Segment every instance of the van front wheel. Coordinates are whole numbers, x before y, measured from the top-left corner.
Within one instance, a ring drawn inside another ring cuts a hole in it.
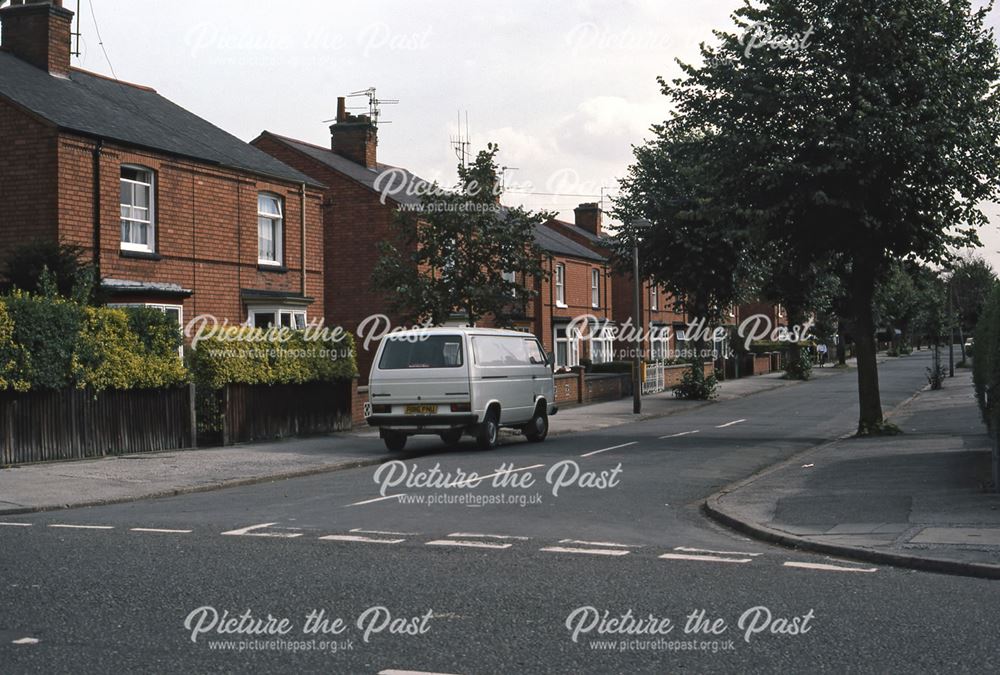
[[[495,449],[499,444],[499,416],[495,407],[486,412],[486,414],[483,422],[479,425],[476,435],[477,443],[480,449],[487,450]]]
[[[544,406],[539,406],[530,422],[522,429],[527,439],[531,442],[543,442],[547,436],[549,429],[549,424],[547,412]]]
[[[386,448],[392,452],[399,452],[403,450],[407,442],[407,436],[403,433],[392,431],[385,431],[383,437]]]

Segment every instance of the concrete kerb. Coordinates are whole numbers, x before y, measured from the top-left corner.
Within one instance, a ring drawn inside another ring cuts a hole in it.
[[[1000,579],[1000,565],[994,565],[896,553],[855,546],[827,543],[783,532],[749,520],[743,519],[726,509],[721,502],[729,494],[748,486],[763,477],[797,463],[810,456],[853,436],[855,432],[848,432],[839,437],[809,448],[787,459],[765,468],[746,478],[732,483],[707,498],[701,506],[702,512],[712,519],[732,529],[760,540],[793,549],[838,556],[843,558],[922,571],[990,579]],[[884,417],[889,419],[931,388],[926,385],[910,397],[892,408]]]

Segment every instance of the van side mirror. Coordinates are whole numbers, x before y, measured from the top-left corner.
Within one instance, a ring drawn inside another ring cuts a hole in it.
[[[554,369],[555,357],[554,352],[546,352],[547,363],[550,369]]]

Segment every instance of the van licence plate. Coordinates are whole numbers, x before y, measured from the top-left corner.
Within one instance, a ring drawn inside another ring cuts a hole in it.
[[[407,405],[405,408],[405,414],[410,415],[416,415],[437,414],[438,409],[438,405]]]

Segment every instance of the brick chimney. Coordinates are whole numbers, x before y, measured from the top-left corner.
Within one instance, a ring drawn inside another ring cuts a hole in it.
[[[62,0],[11,0],[11,5],[0,10],[0,21],[2,25],[0,45],[15,56],[55,76],[68,77],[70,70],[71,36],[73,12],[62,7]]]
[[[582,203],[574,211],[576,226],[596,236],[602,236],[602,211],[597,203]]]
[[[377,129],[367,115],[354,115],[346,112],[345,97],[338,97],[337,122],[330,127],[331,137],[331,148],[335,153],[371,169],[376,168]]]

